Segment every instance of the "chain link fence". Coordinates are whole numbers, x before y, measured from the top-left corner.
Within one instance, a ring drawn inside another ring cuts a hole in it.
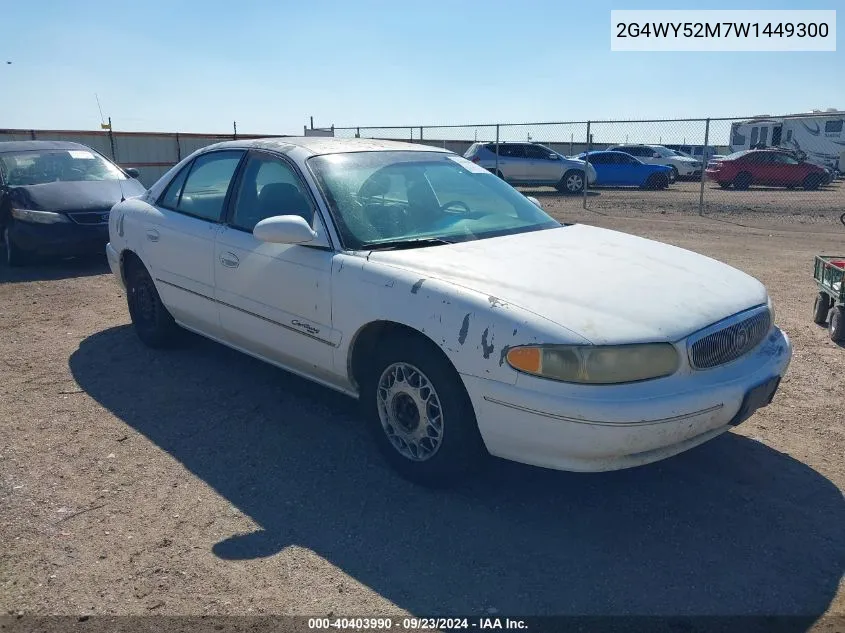
[[[584,208],[602,212],[626,210],[649,212],[746,213],[759,211],[816,217],[841,214],[845,182],[840,177],[845,168],[845,111],[820,111],[796,115],[764,115],[730,118],[498,124],[332,128],[336,137],[389,139],[440,147],[472,158],[529,195],[555,198],[564,209]],[[589,166],[579,165],[589,184],[571,192],[567,179],[579,166],[573,160],[589,161]]]

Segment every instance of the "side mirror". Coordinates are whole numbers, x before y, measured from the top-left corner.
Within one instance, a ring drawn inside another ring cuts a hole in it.
[[[298,244],[312,241],[318,235],[308,224],[304,218],[298,215],[280,215],[264,219],[256,224],[253,230],[254,237],[263,242],[285,244]]]
[[[140,175],[139,171],[135,168],[125,168],[124,170],[125,172],[129,177],[134,179],[138,179]]]
[[[538,208],[543,209],[543,207],[541,203],[536,197],[530,196],[526,196],[527,199],[538,207]]]

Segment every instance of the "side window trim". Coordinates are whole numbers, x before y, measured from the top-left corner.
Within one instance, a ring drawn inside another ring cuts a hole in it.
[[[179,192],[176,201],[176,206],[178,207],[185,184],[195,161],[194,159],[177,172],[155,201],[156,206],[176,212],[179,210],[165,205],[164,200],[170,190],[170,188],[185,172],[185,177],[179,186]]]
[[[248,151],[242,148],[222,148],[222,149],[205,152],[198,155],[187,165],[177,173],[156,201],[156,205],[182,215],[215,224],[222,224],[227,216],[233,191],[233,186],[240,178]],[[187,169],[186,175],[181,185],[176,203],[176,207],[180,206],[185,186],[189,179],[198,159],[204,156],[223,152],[240,152],[241,156],[228,186],[221,212],[217,219],[213,219],[190,213],[178,208],[172,208],[161,204],[161,202],[169,190],[170,185]]]
[[[314,194],[297,165],[283,154],[268,150],[252,148],[245,152],[235,177],[232,181],[232,186],[227,195],[222,222],[228,228],[251,234],[251,232],[232,223],[237,197],[245,174],[247,162],[251,156],[260,156],[271,157],[286,165],[297,179],[301,189],[307,197],[313,209],[315,218],[319,223],[327,242],[330,243],[328,247],[315,244],[299,244],[301,246],[323,250],[334,250],[333,242],[317,200]]]

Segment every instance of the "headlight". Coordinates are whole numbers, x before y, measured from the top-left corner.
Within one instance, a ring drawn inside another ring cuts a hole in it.
[[[71,222],[66,215],[59,213],[16,208],[12,208],[11,213],[12,217],[23,222],[46,224],[65,223]]]
[[[510,349],[506,357],[509,365],[518,371],[558,381],[586,384],[615,384],[641,381],[670,375],[678,369],[679,361],[677,352],[673,345],[665,343],[611,346],[570,346],[566,345],[522,346]]]

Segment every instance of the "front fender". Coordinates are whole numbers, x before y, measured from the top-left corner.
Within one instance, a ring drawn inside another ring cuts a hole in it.
[[[335,260],[333,275],[333,326],[344,334],[337,350],[337,367],[345,367],[356,333],[373,321],[391,321],[416,330],[434,342],[450,360],[459,373],[514,384],[517,374],[505,362],[507,351],[514,346],[536,343],[587,344],[587,340],[544,318],[497,298],[440,280],[417,275],[406,270],[348,255],[339,255]]]

